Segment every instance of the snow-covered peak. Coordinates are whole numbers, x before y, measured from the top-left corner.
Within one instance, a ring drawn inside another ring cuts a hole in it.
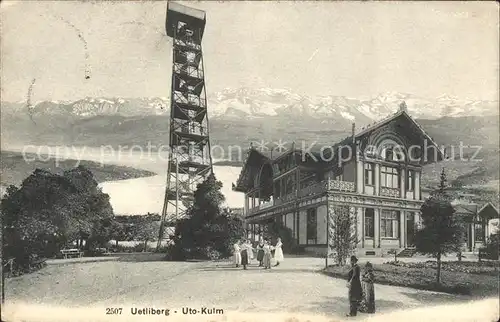
[[[470,100],[460,100],[450,95],[444,95],[434,98],[424,98],[410,94],[392,91],[383,93],[367,100],[363,100],[341,96],[310,96],[297,94],[288,89],[258,88],[227,88],[222,91],[208,94],[208,114],[210,118],[230,118],[246,119],[272,117],[293,118],[311,118],[331,120],[340,124],[356,122],[360,124],[378,120],[397,111],[401,102],[405,101],[410,115],[417,118],[434,119],[446,116],[498,115],[498,102],[492,101]],[[73,102],[53,101],[45,101],[34,104],[35,111],[45,113],[68,113],[85,117],[108,114],[117,114],[126,116],[135,115],[169,115],[170,100],[166,97],[150,97],[136,98],[114,97],[87,97]],[[19,102],[6,104],[19,109],[25,108],[27,102]]]

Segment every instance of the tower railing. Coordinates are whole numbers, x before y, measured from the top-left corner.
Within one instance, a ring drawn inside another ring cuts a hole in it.
[[[173,2],[168,2],[166,27],[167,35],[173,38],[172,58],[172,66],[170,136],[171,161],[168,162],[167,181],[164,205],[162,212],[162,220],[157,247],[160,247],[162,238],[165,231],[163,223],[172,223],[186,216],[186,211],[192,203],[194,192],[199,184],[212,172],[212,159],[210,153],[210,148],[204,74],[204,68],[201,42],[206,21],[204,12]]]
[[[174,102],[179,104],[183,104],[204,108],[206,107],[206,104],[205,99],[203,99],[196,95],[188,93],[186,98],[186,96],[182,93],[177,91],[174,91]]]

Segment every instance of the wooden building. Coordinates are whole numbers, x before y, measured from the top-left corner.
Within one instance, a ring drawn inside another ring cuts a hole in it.
[[[403,249],[412,247],[415,227],[419,220],[419,210],[423,201],[420,185],[422,167],[426,164],[443,160],[444,155],[437,145],[409,115],[403,102],[398,112],[357,132],[354,125],[352,135],[334,145],[317,149],[290,149],[283,153],[259,151],[251,147],[237,182],[233,186],[233,190],[245,193],[244,213],[251,236],[257,239],[268,222],[278,220],[291,229],[295,238],[308,252],[325,255],[327,251],[327,218],[346,209],[356,214],[357,255],[379,255],[391,249]]]
[[[465,230],[466,234],[466,241],[464,247],[465,251],[475,252],[485,245],[490,235],[494,233],[492,223],[495,219],[498,220],[499,213],[497,208],[490,202],[487,203],[481,206],[473,200],[476,195],[466,194],[460,194],[457,199],[452,202],[455,210],[455,215],[461,216],[464,220],[466,226]]]

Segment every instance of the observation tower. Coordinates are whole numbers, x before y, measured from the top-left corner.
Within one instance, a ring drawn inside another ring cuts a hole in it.
[[[161,242],[163,238],[173,234],[176,221],[185,217],[187,208],[192,204],[197,185],[202,182],[213,172],[210,148],[209,129],[202,49],[201,44],[206,23],[206,16],[204,11],[192,8],[170,1],[167,6],[166,29],[167,35],[173,39],[173,59],[171,81],[169,142],[170,152],[168,166],[166,189],[157,248],[161,247]]]

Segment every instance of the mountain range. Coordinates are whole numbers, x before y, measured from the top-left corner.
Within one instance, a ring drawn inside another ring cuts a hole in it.
[[[420,119],[436,119],[442,117],[452,117],[498,115],[498,102],[494,101],[472,100],[462,100],[452,96],[444,95],[432,99],[424,98],[409,94],[394,92],[383,93],[372,99],[366,100],[355,99],[342,96],[321,96],[313,97],[296,94],[288,90],[270,89],[263,88],[257,89],[241,88],[237,89],[227,89],[209,96],[208,101],[209,118],[216,120],[248,118],[246,119],[277,117],[289,119],[300,118],[308,118],[328,120],[337,123],[347,123],[349,127],[351,122],[355,121],[360,124],[372,122],[394,112],[402,101],[406,102],[410,114],[414,117]],[[34,117],[46,115],[90,117],[101,115],[142,116],[153,115],[169,115],[169,99],[165,97],[141,98],[92,98],[88,97],[74,101],[44,101],[36,103],[30,110]],[[2,102],[2,114],[29,112],[25,102]]]
[[[310,97],[295,94],[287,90],[255,89],[225,89],[211,96],[208,101],[211,144],[224,147],[239,146],[243,152],[253,142],[265,141],[270,142],[283,141],[309,145],[313,142],[320,144],[334,144],[350,134],[352,122],[358,127],[363,127],[396,111],[402,101],[406,102],[409,112],[438,144],[447,146],[470,145],[483,147],[479,157],[485,156],[482,164],[457,162],[446,165],[454,173],[454,177],[465,176],[464,183],[482,183],[498,179],[498,153],[499,141],[498,102],[463,100],[444,95],[434,99],[423,99],[410,94],[386,93],[367,101],[336,96]],[[1,102],[1,142],[3,150],[8,150],[9,146],[31,145],[52,145],[101,147],[99,146],[166,146],[169,141],[169,102],[166,97],[149,98],[85,98],[71,102],[53,101],[38,102],[30,109],[22,102]],[[214,159],[231,159],[241,165],[243,154],[238,155],[213,155]],[[437,179],[441,164],[428,173]]]

